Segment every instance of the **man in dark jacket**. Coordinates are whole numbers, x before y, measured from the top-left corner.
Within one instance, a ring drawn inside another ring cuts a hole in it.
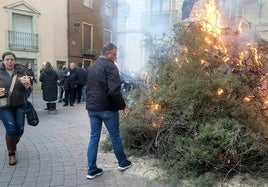
[[[118,168],[121,172],[133,166],[127,158],[124,151],[121,139],[119,128],[119,115],[118,110],[123,110],[126,117],[130,111],[126,105],[124,101],[120,91],[121,85],[121,81],[119,76],[119,72],[114,62],[116,59],[117,48],[113,43],[109,43],[104,45],[101,51],[101,56],[88,68],[87,73],[87,98],[86,109],[88,110],[88,114],[90,118],[91,132],[87,155],[88,157],[88,169],[87,178],[92,179],[99,175],[103,173],[102,169],[97,167],[96,161],[97,159],[98,146],[103,122],[108,130],[112,143],[115,155],[118,161]]]
[[[58,102],[62,102],[64,99],[64,81],[65,69],[61,64],[58,68],[57,73],[59,79],[58,86],[58,94],[57,99],[58,97]]]
[[[81,101],[82,93],[82,88],[85,86],[86,82],[86,72],[82,67],[82,63],[79,63],[77,69],[77,85],[75,91],[77,102],[78,103],[82,102]]]
[[[65,99],[64,98],[65,104],[62,106],[68,106],[68,103],[70,103],[70,106],[74,106],[75,94],[75,89],[77,85],[77,79],[76,64],[73,62],[71,62],[70,65],[70,67],[65,70],[64,79],[64,83]]]

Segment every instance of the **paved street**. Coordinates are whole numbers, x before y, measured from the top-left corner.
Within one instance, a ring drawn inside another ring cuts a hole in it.
[[[0,186],[18,187],[23,186],[27,187],[36,186],[42,186],[46,187],[51,186],[104,186],[114,187],[119,186],[130,186],[134,187],[153,186],[168,186],[146,179],[141,173],[135,172],[135,162],[133,162],[133,167],[124,172],[117,171],[117,163],[112,153],[100,153],[98,159],[98,166],[103,168],[104,174],[92,180],[86,179],[87,168],[86,155],[89,133],[89,121],[84,104],[77,104],[73,107],[62,107],[62,103],[57,103],[58,114],[49,114],[44,110],[45,104],[42,100],[41,92],[38,90],[34,92],[34,105],[39,115],[40,123],[36,128],[25,124],[25,132],[20,141],[17,147],[17,154],[18,162],[16,166],[9,166],[8,161],[5,143],[5,129],[0,121]],[[33,99],[30,96],[30,101]]]

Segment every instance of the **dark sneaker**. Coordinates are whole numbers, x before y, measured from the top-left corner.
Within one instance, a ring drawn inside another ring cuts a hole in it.
[[[98,176],[102,174],[103,174],[103,169],[99,168],[97,168],[97,170],[93,172],[92,173],[87,175],[87,179],[93,179]]]
[[[132,165],[133,164],[129,161],[127,161],[125,165],[121,166],[118,166],[118,168],[120,171],[124,171],[131,167]]]

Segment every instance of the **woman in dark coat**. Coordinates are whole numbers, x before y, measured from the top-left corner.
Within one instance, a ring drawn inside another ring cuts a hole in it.
[[[6,130],[5,136],[7,149],[9,158],[9,165],[15,165],[17,162],[16,155],[17,145],[20,139],[24,132],[25,116],[25,111],[26,93],[29,93],[31,89],[30,78],[27,76],[25,67],[20,64],[16,64],[16,57],[14,53],[7,51],[2,54],[2,58],[3,62],[0,63],[0,87],[3,91],[0,97],[10,97],[10,106],[0,106],[0,116]],[[14,86],[13,91],[9,96],[8,90],[10,89],[13,79],[14,77],[15,82]],[[5,162],[2,159],[1,162]]]
[[[57,92],[57,84],[59,79],[57,74],[55,70],[53,69],[51,63],[46,61],[44,69],[41,74],[39,78],[39,80],[41,83],[41,88],[43,92],[43,100],[46,101],[47,109],[48,113],[52,113],[56,114],[57,112],[56,108]]]

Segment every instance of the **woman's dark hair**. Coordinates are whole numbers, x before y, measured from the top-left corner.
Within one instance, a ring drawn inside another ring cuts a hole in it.
[[[12,55],[16,61],[16,57],[15,54],[9,51],[7,51],[3,53],[2,56],[2,60],[4,60],[5,56],[10,55]]]
[[[25,64],[26,68],[29,64],[33,65],[32,64],[31,62],[28,62]]]

